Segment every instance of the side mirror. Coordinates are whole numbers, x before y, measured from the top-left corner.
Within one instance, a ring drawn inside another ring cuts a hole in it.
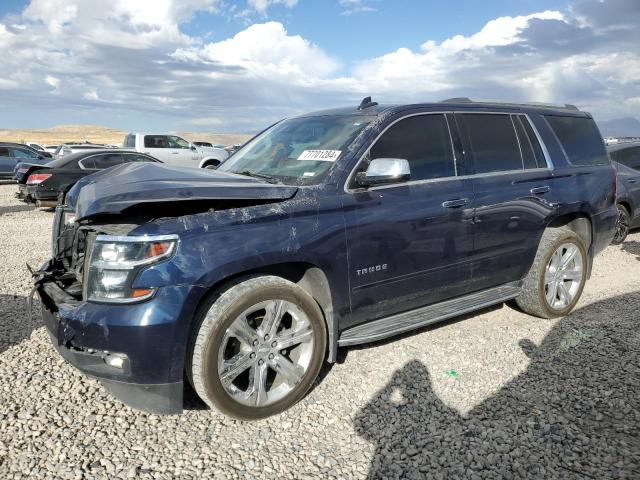
[[[356,177],[356,182],[359,186],[367,188],[378,185],[398,183],[410,180],[410,167],[407,159],[385,158],[378,158],[372,160],[365,172],[360,172]]]
[[[190,147],[191,150],[196,151],[197,149],[197,147],[195,145],[191,144]]]

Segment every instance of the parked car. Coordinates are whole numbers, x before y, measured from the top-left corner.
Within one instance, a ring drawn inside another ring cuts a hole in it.
[[[75,153],[82,151],[103,149],[108,148],[105,144],[82,143],[67,143],[63,144],[60,144],[56,149],[53,155],[55,158],[59,158]]]
[[[640,227],[640,141],[629,141],[610,144],[607,148],[617,170],[617,196],[618,220],[615,235],[612,244],[620,244],[624,242],[630,230],[634,228]]]
[[[0,179],[11,179],[14,175],[14,171],[17,164],[21,162],[28,162],[36,164],[44,164],[52,159],[46,156],[43,152],[39,152],[23,144],[8,142],[0,142]]]
[[[26,142],[25,145],[38,152],[46,157],[52,158],[52,152],[47,150],[46,147],[34,142]]]
[[[615,174],[593,117],[572,107],[479,103],[464,99],[429,104],[381,106],[366,98],[359,107],[335,109],[284,120],[254,138],[218,169],[210,171],[151,164],[124,165],[81,179],[68,193],[53,222],[53,258],[35,273],[35,286],[41,297],[43,320],[59,353],[82,371],[98,378],[114,395],[136,408],[161,413],[181,412],[183,384],[187,380],[207,405],[240,419],[258,419],[281,412],[303,397],[315,380],[325,359],[334,363],[339,347],[376,341],[511,299],[525,312],[545,318],[564,316],[574,308],[590,275],[594,256],[611,243],[616,222]]]
[[[149,154],[168,164],[191,167],[196,167],[212,169],[216,168],[228,158],[229,154],[224,148],[208,147],[200,147],[178,136],[174,135],[147,133],[130,133],[125,138],[123,144],[124,148],[129,148],[140,152]]]
[[[34,202],[39,207],[56,207],[59,195],[67,191],[81,178],[94,173],[120,164],[146,162],[158,163],[160,161],[148,155],[127,150],[103,149],[101,150],[87,150],[65,156],[41,166],[29,169],[27,178],[23,179],[25,191],[23,197]]]

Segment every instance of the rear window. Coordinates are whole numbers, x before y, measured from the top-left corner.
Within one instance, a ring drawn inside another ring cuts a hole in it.
[[[633,169],[640,170],[640,147],[630,147],[632,148],[621,149],[610,153],[612,159],[617,162],[628,167]]]
[[[126,136],[124,141],[123,146],[127,148],[134,148],[135,146],[135,135],[131,134],[130,134]]]
[[[144,140],[144,148],[170,148],[167,141],[167,137],[163,135],[145,135]]]
[[[517,170],[523,170],[523,161],[515,129],[510,115],[496,114],[461,114],[466,128],[472,154],[475,173],[486,173]]]
[[[0,147],[0,156],[7,157],[9,157],[10,156],[9,149],[5,147]]]
[[[156,159],[145,155],[133,153],[125,153],[124,156],[125,162],[160,162]]]
[[[590,118],[562,116],[544,116],[563,147],[569,162],[574,165],[582,166],[601,165],[610,163],[601,135],[594,121]]]

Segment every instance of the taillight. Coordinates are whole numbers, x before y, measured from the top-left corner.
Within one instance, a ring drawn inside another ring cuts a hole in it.
[[[28,178],[26,182],[27,185],[31,185],[38,184],[46,180],[53,175],[51,174],[33,174],[28,177]]]

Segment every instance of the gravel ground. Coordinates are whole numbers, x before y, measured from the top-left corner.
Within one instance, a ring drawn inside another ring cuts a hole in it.
[[[30,321],[23,308],[31,286],[24,264],[38,265],[49,255],[51,212],[27,210],[13,198],[14,186],[0,184],[0,478],[340,478],[640,478],[640,355],[639,312],[640,306],[640,233],[634,233],[622,247],[610,247],[596,259],[593,275],[575,312],[562,320],[547,321],[530,317],[503,305],[390,341],[341,351],[342,362],[325,370],[319,383],[303,401],[284,414],[256,423],[244,423],[218,416],[193,400],[184,415],[163,417],[134,411],[108,396],[97,382],[80,374],[58,357],[37,317]]]

